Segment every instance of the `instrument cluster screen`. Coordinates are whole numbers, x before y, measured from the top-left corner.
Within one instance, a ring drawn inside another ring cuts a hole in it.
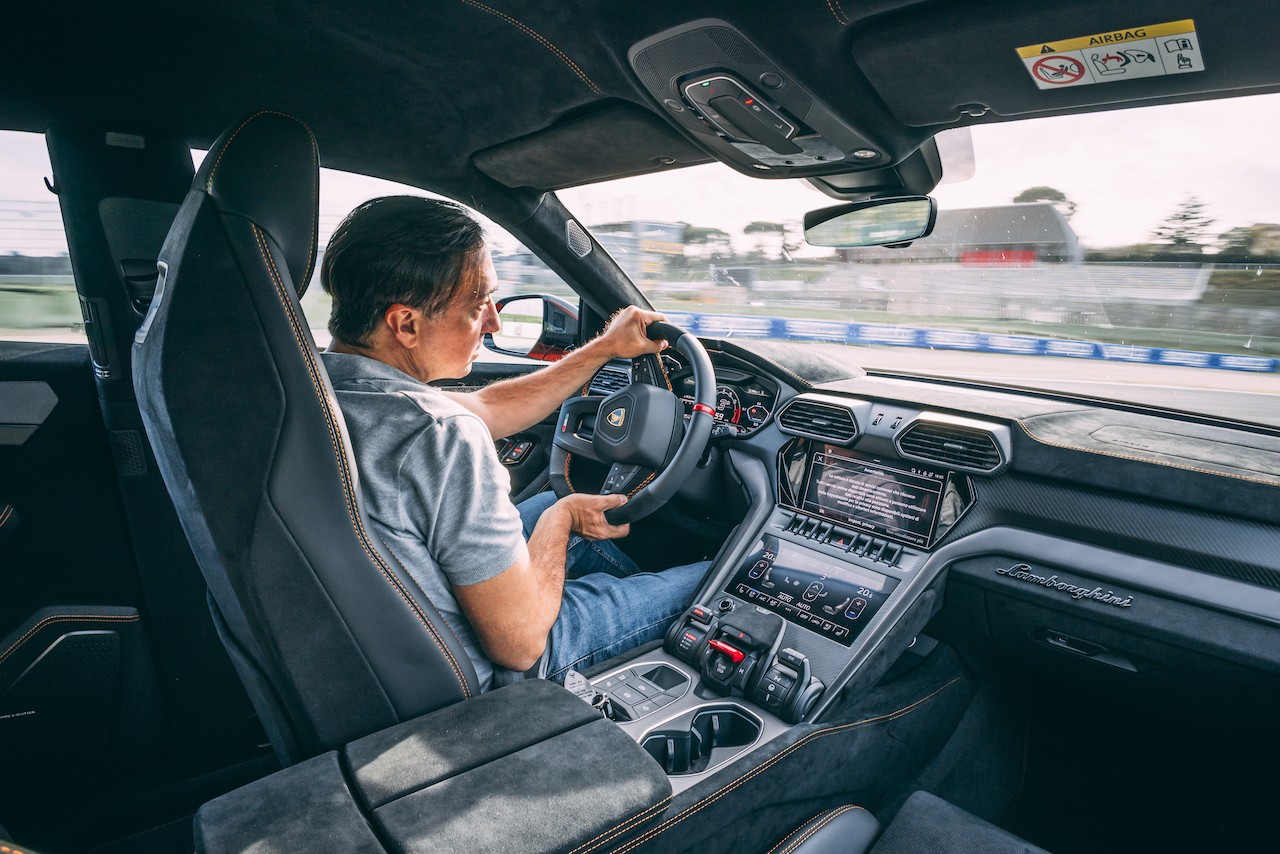
[[[940,513],[946,517],[948,526],[958,513],[957,502],[963,503],[953,486],[948,471],[899,460],[891,461],[832,445],[820,445],[813,450],[800,507],[803,511],[852,528],[913,545],[927,547],[941,532],[937,530]]]
[[[737,433],[749,433],[767,420],[775,403],[776,392],[757,378],[730,372],[731,380],[719,383],[716,389],[715,412],[714,419],[716,423],[726,425]],[[691,376],[675,378],[675,390],[684,405],[686,415],[690,414],[694,398],[694,382]]]
[[[788,621],[849,647],[883,605],[899,583],[897,579],[834,560],[802,547],[783,542],[773,535],[764,535],[754,551],[747,557],[729,583],[727,591],[742,600],[778,614]]]

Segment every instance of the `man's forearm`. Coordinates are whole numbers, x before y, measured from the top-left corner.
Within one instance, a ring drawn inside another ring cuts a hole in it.
[[[451,395],[462,405],[477,414],[486,424],[495,438],[515,434],[536,424],[558,409],[562,402],[587,383],[602,366],[616,356],[602,338],[596,338],[559,361],[526,375],[498,382],[473,393]]]
[[[474,630],[488,658],[500,665],[515,670],[525,670],[532,666],[544,652],[549,632],[559,613],[565,576],[566,549],[573,518],[564,508],[553,506],[542,514],[529,540],[527,555],[493,578],[473,585],[454,587],[453,592]]]

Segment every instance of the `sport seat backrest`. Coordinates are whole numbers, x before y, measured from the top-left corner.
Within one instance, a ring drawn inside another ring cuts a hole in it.
[[[315,141],[308,127],[288,115],[263,110],[230,127],[209,151],[160,253],[160,286],[134,345],[134,384],[148,434],[192,549],[208,582],[216,624],[282,759],[294,761],[477,694],[477,676],[460,644],[402,566],[377,539],[363,510],[358,479],[344,423],[298,302],[313,270],[316,249],[319,164]]]

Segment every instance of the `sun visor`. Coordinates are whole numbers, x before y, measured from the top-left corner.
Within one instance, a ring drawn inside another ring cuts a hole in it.
[[[478,169],[506,186],[550,190],[709,162],[711,158],[684,138],[663,120],[642,107],[629,104],[619,104],[604,110],[563,121],[545,130],[477,152],[472,160]]]
[[[1280,66],[1275,61],[1274,32],[1257,24],[1275,14],[1270,0],[1218,3],[1188,2],[1172,11],[1168,3],[1146,1],[1109,3],[1075,1],[1036,5],[941,3],[875,19],[855,32],[852,43],[854,59],[892,112],[905,124],[918,127],[952,123],[991,112],[1001,116],[1027,116],[1092,106],[1132,105],[1169,100],[1191,100],[1210,93],[1254,87],[1257,92],[1280,88]]]

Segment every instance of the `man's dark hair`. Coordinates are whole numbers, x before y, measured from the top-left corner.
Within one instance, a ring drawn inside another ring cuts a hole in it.
[[[401,303],[418,309],[430,316],[440,313],[478,274],[484,236],[481,226],[459,205],[447,201],[416,196],[386,196],[364,202],[344,218],[329,240],[321,266],[321,286],[332,297],[332,311],[328,327],[334,339],[353,345],[368,346],[370,337],[391,305]]]

